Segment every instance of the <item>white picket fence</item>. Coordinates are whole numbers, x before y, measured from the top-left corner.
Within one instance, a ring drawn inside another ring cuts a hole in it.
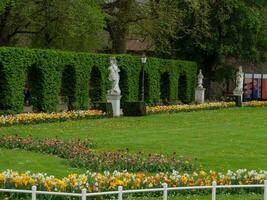
[[[212,200],[216,200],[216,190],[218,189],[229,188],[263,188],[264,190],[264,200],[267,200],[267,180],[263,183],[265,184],[243,185],[217,185],[215,181],[211,186],[203,186],[181,187],[168,187],[167,184],[163,184],[163,188],[140,189],[132,190],[123,190],[123,186],[119,186],[117,191],[101,192],[92,193],[88,193],[87,194],[86,189],[83,189],[81,193],[74,193],[56,192],[38,191],[36,186],[32,186],[32,190],[27,190],[5,189],[0,189],[0,192],[13,193],[22,193],[31,194],[32,200],[36,200],[37,199],[37,195],[51,195],[60,196],[77,197],[81,197],[82,200],[86,200],[88,198],[86,197],[99,196],[114,195],[118,195],[118,200],[123,200],[123,194],[137,193],[158,192],[163,192],[163,200],[167,200],[168,198],[168,191],[194,190],[201,190],[208,189],[212,190],[211,197]]]

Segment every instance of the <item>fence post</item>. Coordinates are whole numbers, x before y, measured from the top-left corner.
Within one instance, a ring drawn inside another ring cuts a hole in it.
[[[32,186],[32,200],[36,200],[36,195],[37,187],[36,186]]]
[[[123,197],[122,190],[123,192],[123,187],[121,186],[118,187],[118,193],[119,191],[118,196],[118,200],[122,200],[123,199],[122,195]]]
[[[216,185],[217,185],[216,181],[213,181],[212,184],[212,200],[216,200]]]
[[[267,200],[267,180],[265,180],[264,183],[264,200]]]
[[[168,186],[165,182],[163,185],[164,190],[163,193],[163,200],[167,200],[168,198]]]
[[[85,188],[83,189],[82,190],[82,200],[86,200],[87,197],[86,196],[87,192]]]

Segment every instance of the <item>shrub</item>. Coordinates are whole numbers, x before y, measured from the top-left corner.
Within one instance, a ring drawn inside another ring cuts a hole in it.
[[[56,106],[58,102],[58,97],[64,95],[68,97],[68,108],[76,110],[83,110],[88,108],[89,101],[105,101],[106,95],[109,85],[108,77],[109,55],[66,52],[53,50],[29,49],[0,47],[0,73],[1,77],[0,86],[0,108],[1,112],[21,112],[23,108],[23,90],[25,83],[28,83],[32,93],[32,103],[35,111],[52,112],[56,111]],[[182,61],[178,60],[166,60],[155,58],[149,58],[145,66],[145,75],[146,73],[145,85],[147,88],[145,92],[146,102],[151,103],[160,101],[163,96],[170,101],[177,100],[178,94],[183,94],[183,102],[189,102],[193,100],[194,90],[197,70],[197,66],[195,62]],[[121,71],[121,86],[123,101],[138,101],[140,92],[139,82],[141,70],[140,61],[139,57],[127,55],[116,55]],[[186,78],[186,82],[185,87],[180,88],[183,91],[179,91],[179,77],[182,73]],[[161,83],[163,73],[170,79]],[[163,90],[164,84],[168,84],[168,91]]]
[[[112,117],[113,115],[113,113],[112,104],[107,102],[95,102],[91,104],[91,107],[92,109],[101,110],[105,113],[107,113],[105,114],[109,117]]]
[[[123,114],[126,116],[142,116],[146,115],[146,107],[145,102],[137,101],[139,102],[124,102],[123,107]]]

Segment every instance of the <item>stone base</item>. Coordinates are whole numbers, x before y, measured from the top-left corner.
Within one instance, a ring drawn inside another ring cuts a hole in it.
[[[243,91],[234,90],[233,93],[234,97],[235,96],[241,97],[241,103],[243,100]]]
[[[205,88],[196,88],[195,91],[195,102],[199,104],[203,104],[205,101]]]
[[[107,102],[110,102],[112,104],[113,116],[115,117],[119,117],[121,114],[120,104],[120,100],[122,96],[120,95],[112,95],[108,94],[107,97]]]

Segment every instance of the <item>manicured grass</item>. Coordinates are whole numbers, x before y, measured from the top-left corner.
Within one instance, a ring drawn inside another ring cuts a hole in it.
[[[71,168],[65,160],[52,156],[46,155],[30,152],[19,150],[12,150],[0,149],[0,171],[2,171],[8,169],[12,169],[20,172],[24,172],[28,170],[35,173],[41,172],[46,173],[50,175],[54,175],[58,177],[63,177],[69,174],[70,173],[81,173],[85,172],[79,169]]]
[[[97,145],[98,151],[107,151],[119,149],[128,148],[132,151],[156,152],[160,153],[169,154],[175,152],[179,155],[191,158],[202,164],[205,169],[211,169],[223,171],[230,169],[234,170],[239,168],[258,169],[267,169],[267,107],[260,107],[258,108],[236,108],[220,110],[191,112],[189,113],[165,114],[142,117],[119,118],[91,120],[73,121],[58,123],[4,127],[0,128],[0,134],[17,134],[23,136],[31,135],[35,137],[53,137],[57,136],[64,139],[77,138],[91,138]],[[25,170],[29,168],[25,164]],[[51,165],[51,169],[55,168]]]

